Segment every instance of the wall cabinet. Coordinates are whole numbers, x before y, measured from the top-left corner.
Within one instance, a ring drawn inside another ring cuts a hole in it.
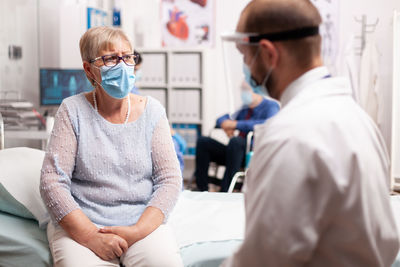
[[[203,117],[203,72],[203,50],[185,50],[163,49],[152,50],[142,49],[140,51],[143,60],[141,68],[142,70],[142,76],[141,80],[137,82],[141,94],[151,96],[159,100],[166,109],[167,115],[172,127],[187,141],[187,147],[185,154],[185,158],[193,158],[195,154],[195,147],[197,138],[201,132]]]

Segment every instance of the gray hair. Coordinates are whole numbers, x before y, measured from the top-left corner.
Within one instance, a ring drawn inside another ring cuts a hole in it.
[[[132,51],[132,45],[129,38],[122,29],[104,26],[100,26],[91,28],[84,33],[79,42],[82,61],[89,61],[99,56],[100,50],[106,50],[113,47],[115,43],[122,40],[126,42]]]

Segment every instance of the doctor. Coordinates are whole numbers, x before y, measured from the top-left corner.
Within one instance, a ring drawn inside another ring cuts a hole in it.
[[[255,128],[255,148],[245,185],[246,230],[243,244],[233,256],[224,262],[224,266],[390,266],[398,252],[399,242],[389,200],[389,160],[384,141],[376,126],[364,111],[353,101],[348,81],[341,78],[332,78],[320,59],[321,38],[317,30],[322,21],[319,13],[309,0],[253,0],[243,10],[237,28],[239,35],[237,47],[243,55],[255,82],[264,86],[272,97],[281,101],[282,109],[274,118]]]

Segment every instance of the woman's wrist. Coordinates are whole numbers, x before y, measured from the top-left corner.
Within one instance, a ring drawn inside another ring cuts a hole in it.
[[[130,246],[143,238],[142,233],[140,230],[140,227],[137,225],[132,225],[134,226],[130,226],[128,240],[126,240],[128,244],[128,246]]]
[[[91,238],[98,232],[98,228],[91,222],[81,210],[74,210],[65,216],[59,223],[62,228],[68,233],[71,238],[80,244],[85,245],[89,243]]]
[[[91,228],[87,229],[84,229],[86,230],[72,238],[80,244],[87,247],[90,242],[98,232],[98,229],[96,228]]]

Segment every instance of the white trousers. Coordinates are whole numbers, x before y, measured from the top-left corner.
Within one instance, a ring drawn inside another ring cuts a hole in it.
[[[136,266],[137,267],[143,266],[150,267],[183,267],[183,265],[179,250],[171,230],[168,225],[162,225],[146,237],[129,247],[128,251],[119,258],[111,261],[104,261],[88,248],[79,244],[68,236],[61,226],[49,222],[47,229],[47,233],[50,247],[52,254],[54,267],[74,267],[78,266],[91,267],[100,266],[119,267],[121,262],[126,267]]]

